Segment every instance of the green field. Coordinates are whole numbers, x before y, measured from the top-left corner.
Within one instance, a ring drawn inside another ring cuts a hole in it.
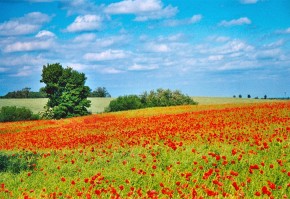
[[[38,98],[36,99],[0,99],[0,108],[4,106],[9,106],[26,107],[32,110],[34,114],[44,110],[43,108],[48,100],[45,98]],[[193,97],[194,101],[197,101],[200,105],[217,104],[223,104],[244,103],[252,103],[263,102],[272,101],[274,100],[256,99],[241,98],[219,97]],[[91,99],[91,107],[88,109],[93,113],[99,113],[104,111],[104,108],[108,106],[110,102],[113,98],[89,98],[90,101]]]
[[[26,107],[33,111],[33,113],[37,113],[44,110],[44,108],[43,108],[47,102],[48,99],[46,98],[39,98],[37,99],[0,99],[0,108],[4,106],[9,106]],[[112,99],[113,98],[89,98],[87,99],[91,100],[91,106],[89,109],[92,113],[96,113],[103,112],[105,107],[107,107]]]

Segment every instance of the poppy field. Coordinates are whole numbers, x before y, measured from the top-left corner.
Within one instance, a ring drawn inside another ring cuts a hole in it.
[[[169,107],[163,108],[153,108],[113,113],[96,114],[88,116],[59,120],[46,120],[4,123],[0,124],[0,198],[151,198],[290,198],[290,102],[283,102],[240,104],[225,104]]]

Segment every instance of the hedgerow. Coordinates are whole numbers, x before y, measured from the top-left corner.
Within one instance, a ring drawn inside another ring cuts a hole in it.
[[[35,120],[39,119],[39,116],[37,114],[33,114],[31,110],[27,108],[23,107],[9,106],[5,106],[1,108],[0,113],[0,122],[9,122],[14,121],[31,120]]]
[[[156,91],[152,90],[149,93],[145,91],[144,93],[138,96],[139,95],[129,95],[121,96],[116,99],[111,101],[109,105],[109,107],[107,107],[105,111],[107,112],[111,112],[137,109],[151,107],[164,107],[168,106],[187,105],[196,105],[197,103],[192,98],[187,95],[182,94],[179,90],[172,91],[168,89],[161,89],[161,88]]]

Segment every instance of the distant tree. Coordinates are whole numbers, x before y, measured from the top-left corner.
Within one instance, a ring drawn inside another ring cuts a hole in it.
[[[105,87],[98,87],[97,89],[90,93],[91,98],[92,97],[111,97],[111,96]]]
[[[29,91],[32,89],[28,87],[26,87],[21,90],[9,92],[5,95],[0,98],[45,98],[46,96],[46,94],[40,90],[39,92],[35,92]]]
[[[30,90],[32,89],[30,88],[26,87],[22,89],[23,96],[26,98],[28,98]]]
[[[233,98],[236,98],[236,95],[233,95]]]
[[[246,96],[249,98],[251,98],[251,95],[249,94]]]
[[[162,89],[160,88],[156,90],[158,91],[151,90],[148,94],[148,92],[144,92],[144,93],[138,96],[136,95],[122,96],[115,99],[110,102],[109,107],[106,108],[106,112],[118,111],[127,110],[137,109],[151,107],[162,107],[166,106],[185,105],[194,105],[199,104],[190,97],[188,96],[183,94],[179,91],[178,90],[172,91],[168,89]]]
[[[267,95],[264,95],[264,99],[267,99]]]
[[[78,72],[69,67],[64,68],[58,63],[53,64],[47,64],[47,66],[43,66],[41,83],[42,82],[47,85],[42,89],[46,92],[49,99],[47,103],[47,111],[51,111],[52,108],[53,118],[57,119],[85,115],[89,114],[87,108],[90,107],[90,102],[87,98],[90,92],[90,88],[84,84],[86,80],[85,74]]]
[[[239,98],[242,98],[242,96],[243,95],[239,94]]]

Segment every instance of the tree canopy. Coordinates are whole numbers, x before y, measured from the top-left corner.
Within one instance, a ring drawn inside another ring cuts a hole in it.
[[[90,97],[111,97],[111,96],[105,87],[100,87],[96,88],[93,92],[90,93]]]
[[[69,67],[64,68],[58,63],[53,64],[48,64],[45,66],[43,66],[41,83],[42,82],[47,85],[42,89],[46,92],[49,99],[47,105],[47,109],[52,111],[53,118],[57,119],[85,115],[89,114],[87,108],[90,107],[90,101],[86,99],[90,93],[90,88],[85,85],[86,78],[84,73],[80,73],[76,71]]]

